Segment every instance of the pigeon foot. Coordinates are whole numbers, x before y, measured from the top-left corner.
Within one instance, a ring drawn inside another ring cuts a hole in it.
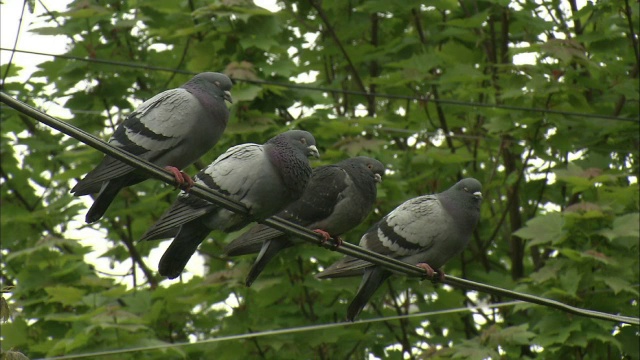
[[[322,235],[323,239],[321,240],[321,244],[325,244],[329,239],[332,239],[331,235],[327,232],[323,230],[319,229],[312,230],[312,231],[318,234]],[[335,237],[334,240],[336,244],[335,243],[335,248],[338,248],[342,243],[342,239],[339,237]]]
[[[175,179],[177,184],[176,188],[180,188],[187,192],[194,186],[194,182],[190,176],[176,168],[172,166],[165,166],[164,169],[172,173]]]
[[[443,271],[439,269],[437,271],[435,270],[429,265],[425,263],[417,263],[416,266],[425,270],[427,277],[429,278],[434,282],[442,282],[444,281],[444,277],[445,275]]]

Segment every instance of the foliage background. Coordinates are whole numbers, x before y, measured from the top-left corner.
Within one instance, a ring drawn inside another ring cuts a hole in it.
[[[233,144],[262,141],[294,126],[314,133],[324,157],[313,166],[335,162],[349,156],[368,155],[381,159],[390,169],[379,191],[375,214],[345,238],[354,243],[368,226],[408,198],[445,189],[461,177],[474,176],[484,184],[483,218],[468,249],[446,266],[448,274],[558,300],[587,309],[638,316],[638,148],[640,144],[638,120],[638,2],[623,1],[570,1],[438,0],[429,1],[335,0],[280,1],[278,12],[269,12],[248,1],[72,0],[67,11],[48,13],[49,25],[32,31],[40,34],[68,36],[67,55],[190,71],[223,71],[237,80],[233,92],[232,120],[220,143],[188,171],[193,173]],[[205,259],[205,273],[180,282],[159,279],[147,255],[157,242],[137,243],[137,239],[175,198],[173,189],[152,180],[123,191],[97,226],[109,250],[100,255],[116,264],[132,264],[129,274],[121,278],[100,273],[86,258],[91,248],[79,244],[72,220],[85,213],[86,203],[72,197],[67,190],[100,160],[101,154],[3,106],[1,159],[2,243],[1,279],[10,312],[3,310],[2,351],[19,351],[32,358],[208,339],[228,335],[341,321],[360,279],[317,281],[312,274],[341,256],[309,245],[288,250],[272,263],[250,290],[241,284],[254,257],[222,258],[221,249],[234,235],[216,233],[198,249]],[[614,359],[639,357],[638,328],[573,316],[541,307],[524,305],[476,314],[463,313],[371,323],[284,335],[117,355],[111,358],[206,358],[351,359],[388,358],[539,358]],[[188,74],[58,58],[41,64],[26,82],[11,81],[20,64],[2,64],[2,91],[30,104],[60,103],[74,115],[66,121],[106,139],[138,102],[187,81]],[[364,319],[509,300],[395,276],[388,281],[361,315]],[[371,93],[364,95],[288,88],[295,78],[305,80],[310,86]],[[582,113],[586,116],[505,109],[504,105]],[[628,121],[587,116],[595,114],[632,119]],[[528,53],[531,64],[513,61]],[[392,99],[373,93],[399,95]],[[468,106],[469,102],[496,106]]]

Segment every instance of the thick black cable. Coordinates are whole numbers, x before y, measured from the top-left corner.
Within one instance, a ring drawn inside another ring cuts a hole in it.
[[[35,119],[108,155],[129,165],[138,168],[150,176],[170,184],[175,184],[174,176],[162,168],[115,147],[96,137],[63,121],[52,117],[30,106],[11,97],[0,91],[0,101],[20,112]],[[344,254],[358,258],[410,276],[425,277],[425,271],[418,267],[368,250],[349,243],[344,243],[338,248],[332,243],[323,243],[321,236],[301,226],[277,217],[273,217],[260,222],[276,229],[304,240]],[[451,276],[445,274],[444,283],[454,286],[521,300],[551,307],[573,314],[611,321],[640,325],[640,319],[631,317],[609,314],[570,306],[557,301],[512,291]],[[199,184],[195,184],[190,193],[203,199],[219,205],[233,212],[248,215],[246,207],[240,203]]]
[[[325,88],[293,83],[287,83],[265,80],[237,79],[233,79],[234,81],[262,85],[278,86],[292,89],[333,93],[364,96],[373,96],[383,98],[401,100],[410,100],[460,106],[480,108],[492,108],[517,111],[533,112],[576,117],[581,118],[594,118],[629,122],[640,123],[640,118],[628,118],[611,115],[584,113],[579,113],[567,111],[539,108],[533,108],[499,104],[494,104],[444,99],[436,99],[425,97],[405,95],[366,92],[353,90]],[[173,68],[154,66],[150,65],[93,58],[56,54],[44,53],[35,51],[23,50],[13,50],[21,53],[94,63],[96,63],[134,68],[192,75],[197,74],[194,72]],[[1,51],[10,51],[10,49],[0,47]]]

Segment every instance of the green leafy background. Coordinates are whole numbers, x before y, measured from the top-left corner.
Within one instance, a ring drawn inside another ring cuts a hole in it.
[[[481,221],[467,250],[445,266],[450,275],[562,301],[570,305],[609,313],[638,316],[639,253],[638,127],[638,3],[629,1],[453,1],[311,0],[278,2],[281,11],[271,12],[246,1],[76,0],[64,12],[50,12],[36,34],[68,36],[67,56],[137,64],[143,68],[59,58],[42,63],[26,82],[14,80],[20,64],[2,64],[2,91],[32,105],[60,104],[72,114],[64,120],[105,139],[136,105],[157,93],[185,82],[189,75],[143,67],[152,66],[190,72],[223,71],[236,80],[230,125],[218,145],[187,171],[192,174],[234,144],[262,141],[291,127],[312,131],[324,156],[312,166],[333,163],[350,156],[367,155],[383,161],[390,169],[379,189],[375,212],[344,239],[355,243],[368,226],[408,198],[445,189],[461,177],[473,176],[484,184]],[[177,195],[168,185],[151,180],[122,191],[101,222],[90,226],[90,239],[77,239],[87,203],[69,195],[69,188],[101,159],[102,154],[3,106],[1,131],[2,347],[5,357],[24,355],[34,358],[202,340],[236,334],[340,322],[360,279],[316,280],[312,275],[341,256],[311,245],[284,250],[249,290],[242,281],[254,257],[225,258],[220,250],[235,236],[216,232],[198,248],[205,261],[202,274],[173,281],[160,279],[149,253],[159,242],[135,242]],[[535,305],[525,304],[472,314],[467,312],[340,326],[335,328],[105,356],[114,359],[361,359],[534,358],[615,359],[640,357],[637,327],[572,315]],[[510,300],[505,298],[394,276],[381,288],[360,316],[364,319],[456,308]],[[90,241],[108,249],[98,257],[130,271],[123,276],[107,275],[92,263]],[[393,98],[290,88],[296,78],[316,87],[401,96]],[[505,106],[566,111],[586,116],[509,109]],[[623,121],[589,115],[630,118]],[[514,61],[529,53],[530,62]]]

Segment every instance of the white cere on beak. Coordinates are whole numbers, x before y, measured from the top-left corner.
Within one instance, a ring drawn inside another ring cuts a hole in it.
[[[316,146],[314,145],[312,145],[307,148],[310,150],[310,155],[314,156],[316,158],[320,158],[320,155],[318,150]]]

